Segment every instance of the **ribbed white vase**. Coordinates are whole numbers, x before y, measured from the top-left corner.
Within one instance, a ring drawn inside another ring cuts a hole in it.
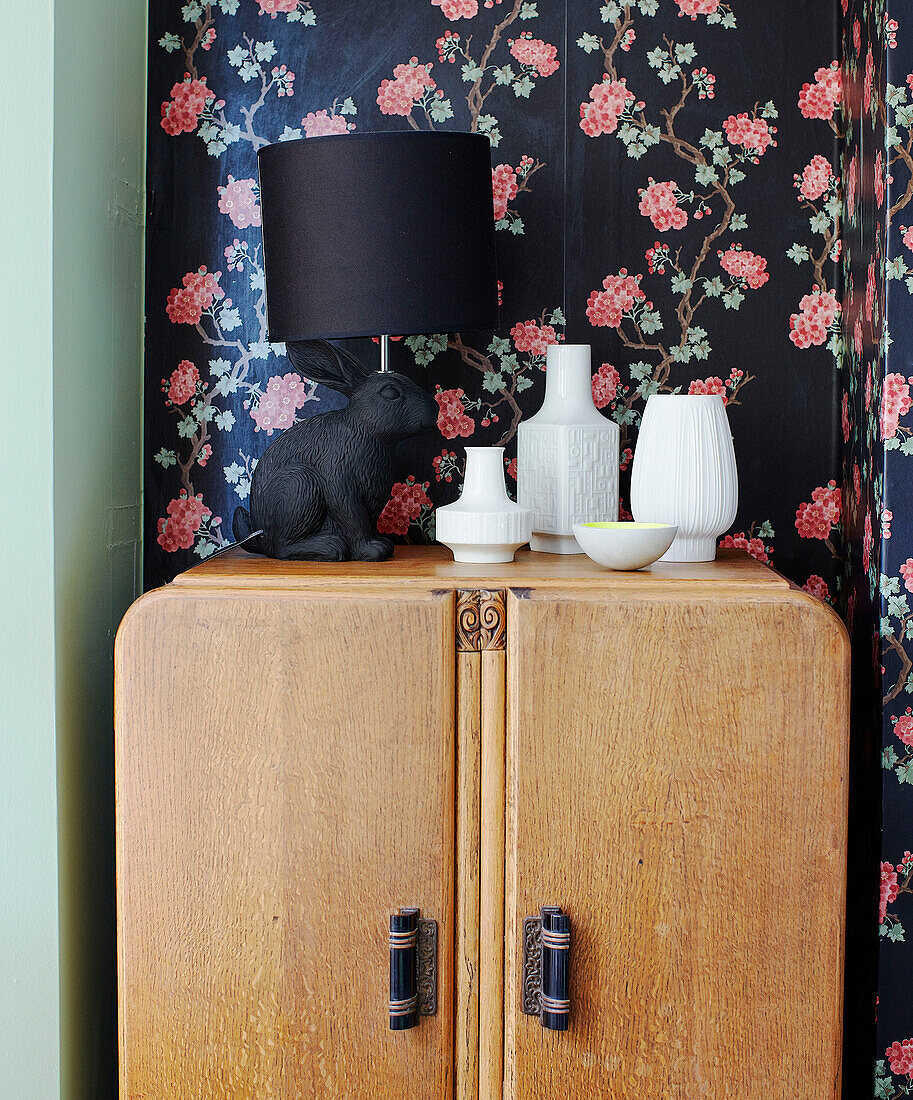
[[[632,511],[636,521],[675,524],[679,527],[678,535],[660,561],[675,562],[711,561],[716,557],[716,541],[734,522],[738,503],[738,482],[735,454],[726,410],[720,395],[676,395],[659,394],[648,397],[633,460],[631,492]]]
[[[514,561],[515,550],[529,541],[531,532],[531,517],[529,511],[510,500],[506,489],[503,447],[467,447],[464,480],[461,496],[455,503],[437,508],[435,513],[436,539],[451,549],[457,562],[474,563],[501,563]]]
[[[555,344],[547,348],[545,398],[539,411],[518,426],[518,502],[532,511],[533,523],[531,550],[562,554],[582,554],[573,534],[574,523],[618,520],[619,427],[598,411],[593,401],[590,345]]]

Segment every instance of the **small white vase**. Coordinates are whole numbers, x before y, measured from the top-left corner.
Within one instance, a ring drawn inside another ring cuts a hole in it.
[[[539,412],[518,426],[518,502],[532,511],[533,533],[530,542],[532,550],[563,554],[582,554],[573,532],[574,524],[599,521],[615,521],[618,517],[619,426],[601,414],[593,402],[589,345],[555,344],[547,348],[545,398]]]
[[[658,522],[678,525],[679,531],[669,550],[658,560],[669,562],[708,562],[715,558],[717,540],[734,522],[738,503],[738,482],[735,454],[726,410],[720,395],[678,395],[658,394],[648,397],[633,459],[631,493],[632,511],[637,522]]]
[[[486,564],[512,562],[516,549],[529,541],[531,532],[531,517],[529,511],[510,500],[506,489],[503,447],[467,447],[463,487],[459,501],[436,509],[436,539],[451,549],[457,562]]]

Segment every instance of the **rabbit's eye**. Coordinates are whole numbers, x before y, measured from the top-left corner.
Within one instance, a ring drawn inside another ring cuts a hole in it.
[[[388,400],[396,399],[399,395],[398,389],[393,384],[387,384],[382,387],[379,392],[380,396]]]

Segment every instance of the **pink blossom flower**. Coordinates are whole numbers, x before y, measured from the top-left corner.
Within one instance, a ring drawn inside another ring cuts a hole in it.
[[[330,115],[326,109],[316,112],[310,112],[301,120],[305,131],[305,136],[309,138],[313,137],[347,133],[349,125],[343,115]]]
[[[803,118],[831,120],[841,95],[841,79],[838,61],[834,60],[829,67],[818,68],[815,73],[815,82],[803,84],[798,100],[798,105]]]
[[[550,76],[558,70],[557,47],[537,38],[532,38],[532,32],[524,32],[516,39],[510,41],[509,45],[511,54],[520,64],[534,68],[540,76],[545,77]]]
[[[913,227],[907,227],[901,226],[900,229],[901,230],[903,243],[908,249],[913,250]]]
[[[908,558],[904,564],[900,568],[900,574],[904,580],[904,585],[907,591],[913,592],[913,558]]]
[[[887,914],[887,906],[897,899],[899,891],[897,874],[893,865],[889,862],[881,862],[880,890],[879,923],[884,924]],[[885,1052],[890,1061],[892,1073],[901,1073],[908,1074],[913,1073],[913,1040],[907,1040],[903,1045],[895,1043]],[[893,1055],[894,1048],[899,1048]],[[895,1058],[897,1063],[897,1068],[895,1068]]]
[[[170,290],[165,311],[172,323],[199,324],[203,310],[210,308],[215,300],[223,298],[225,293],[218,285],[218,281],[221,277],[221,272],[208,273],[205,265],[196,272],[187,273],[183,278],[183,287]]]
[[[768,548],[765,547],[761,539],[756,537],[749,537],[742,531],[725,536],[719,543],[719,548],[737,548],[745,551],[751,556],[765,564],[769,562]]]
[[[627,103],[635,99],[634,94],[627,89],[625,78],[615,82],[606,74],[602,83],[595,84],[590,91],[590,101],[581,104],[580,109],[581,120],[580,126],[588,136],[593,137],[614,132],[617,128],[619,118]]]
[[[752,118],[746,113],[741,113],[737,115],[730,115],[722,124],[730,144],[741,146],[747,150],[753,152],[759,157],[764,154],[767,148],[777,144],[772,135],[777,132],[776,127],[770,127],[764,119]]]
[[[457,388],[446,390],[437,387],[435,398],[439,406],[437,425],[444,438],[452,439],[458,436],[467,437],[471,436],[475,429],[475,423],[466,413],[464,405],[465,393],[462,388]]]
[[[884,204],[886,190],[885,187],[885,177],[882,156],[882,151],[878,150],[875,158],[874,167],[874,188],[877,204],[879,208]]]
[[[440,8],[445,18],[452,21],[462,18],[470,19],[478,14],[478,0],[431,0],[432,5]]]
[[[816,488],[812,494],[812,502],[800,504],[796,514],[795,526],[800,537],[826,540],[829,536],[832,527],[838,523],[841,515],[842,501],[841,490],[836,487],[835,481],[831,480],[827,486]]]
[[[857,157],[855,153],[851,159],[847,175],[847,205],[848,209],[851,214],[855,213],[857,183],[858,175],[858,164]]]
[[[556,331],[552,325],[539,325],[533,320],[525,322],[518,322],[511,330],[511,335],[517,352],[527,352],[537,356],[545,355],[547,347],[558,342]]]
[[[166,517],[159,519],[157,525],[158,532],[157,541],[166,552],[174,552],[180,549],[190,549],[203,520],[212,515],[211,510],[202,503],[202,494],[190,496],[183,490],[180,497],[171,501],[166,508]]]
[[[289,427],[295,422],[295,412],[304,405],[307,398],[307,388],[303,379],[297,373],[289,373],[282,376],[273,376],[268,380],[266,392],[256,408],[251,409],[250,414],[256,425],[255,431],[264,430],[270,437],[275,429],[281,430]]]
[[[880,415],[880,420],[882,439],[887,440],[896,436],[899,426],[899,418],[909,412],[912,404],[909,381],[900,373],[888,373],[885,378],[883,388]]]
[[[436,81],[430,76],[432,64],[420,64],[414,57],[409,63],[397,65],[393,70],[394,80],[384,79],[378,90],[377,102],[383,114],[408,117],[417,101],[421,100],[427,89],[436,89]]]
[[[168,383],[163,383],[168,401],[173,405],[178,406],[183,405],[195,395],[200,376],[196,367],[190,360],[182,360],[176,369],[172,372]]]
[[[796,176],[796,184],[803,198],[810,201],[818,200],[827,190],[833,177],[833,171],[830,161],[820,154],[813,157],[800,176]]]
[[[424,507],[431,507],[432,503],[426,492],[430,482],[417,483],[414,477],[410,475],[405,482],[396,483],[392,486],[390,499],[384,507],[378,519],[377,528],[380,533],[387,534],[406,535],[411,522],[419,517]]]
[[[261,212],[254,190],[257,185],[255,179],[236,180],[229,174],[227,185],[218,187],[219,199],[218,208],[221,213],[227,214],[235,226],[242,229],[252,226],[257,227],[261,226]]]
[[[791,315],[790,320],[790,338],[795,345],[800,348],[823,344],[827,338],[828,329],[840,308],[835,291],[820,291],[816,286],[812,293],[804,296],[799,303],[800,313]]]
[[[821,576],[812,574],[808,579],[804,585],[802,586],[803,590],[823,601],[827,599],[829,595],[829,590],[827,584]]]
[[[507,212],[508,204],[518,193],[518,182],[515,168],[508,164],[501,164],[492,170],[492,180],[494,215],[496,221],[504,218]]]
[[[718,252],[721,267],[734,278],[741,280],[751,289],[758,289],[768,281],[769,275],[766,269],[767,263],[765,258],[750,251],[742,249],[741,245],[733,245],[724,252]]]
[[[693,22],[699,14],[704,15],[715,14],[719,8],[720,0],[675,0],[680,9],[679,16],[689,16]]]
[[[258,0],[259,4],[259,14],[269,14],[271,18],[275,19],[278,13],[292,13],[298,8],[298,0]]]
[[[647,188],[640,190],[639,212],[643,215],[649,217],[655,228],[662,232],[672,229],[682,229],[688,221],[687,212],[679,206],[676,194],[678,185],[674,181],[654,182],[651,177]]]
[[[182,82],[176,83],[171,90],[171,100],[161,103],[161,126],[171,137],[183,132],[192,132],[196,130],[200,116],[209,100],[213,99],[214,95],[206,85],[206,78],[192,79],[188,72]]]
[[[618,370],[608,363],[603,363],[593,376],[592,381],[593,400],[597,408],[603,409],[615,399],[618,385],[620,384],[620,376]]]
[[[864,83],[863,90],[863,110],[867,113],[870,111],[871,105],[874,70],[874,60],[871,46],[869,46],[866,57]]]
[[[636,299],[645,299],[645,294],[640,287],[641,275],[629,276],[624,268],[617,276],[609,275],[603,281],[603,290],[590,292],[586,312],[591,324],[597,327],[618,327],[626,311],[630,310]]]
[[[719,395],[723,400],[723,404],[728,404],[728,396],[726,386],[722,379],[714,375],[703,380],[694,380],[690,383],[688,391],[689,395]]]
[[[913,746],[913,712],[908,708],[904,715],[890,718],[893,725],[894,732],[901,742],[908,746]]]

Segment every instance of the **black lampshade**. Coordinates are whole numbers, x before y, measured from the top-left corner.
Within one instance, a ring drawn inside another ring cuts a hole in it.
[[[466,133],[409,131],[336,135],[283,142],[264,147],[258,152],[269,336],[273,342],[493,329],[498,319],[490,149],[487,137]]]

